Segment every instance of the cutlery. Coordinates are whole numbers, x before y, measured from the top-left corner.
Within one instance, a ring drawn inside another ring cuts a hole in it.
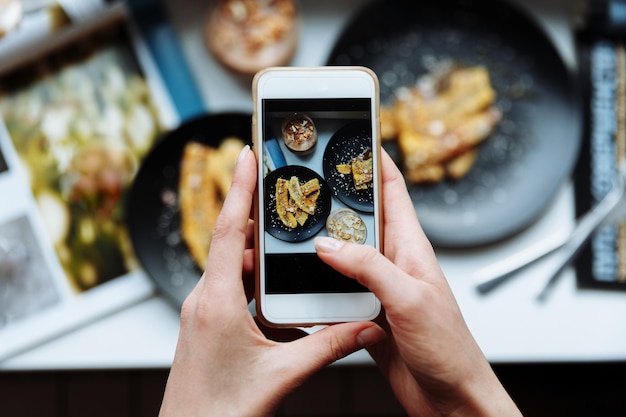
[[[596,205],[578,220],[572,233],[568,237],[557,236],[487,267],[476,272],[478,277],[476,289],[480,294],[486,294],[517,275],[520,270],[550,254],[555,258],[548,280],[537,296],[538,301],[544,301],[558,280],[563,270],[578,254],[595,230],[602,225],[614,215],[626,195],[626,163],[621,164],[611,189]]]

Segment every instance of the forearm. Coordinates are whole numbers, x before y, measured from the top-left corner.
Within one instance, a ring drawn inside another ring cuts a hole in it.
[[[518,408],[501,383],[489,365],[486,360],[481,365],[476,367],[472,377],[460,386],[454,395],[455,401],[451,401],[445,406],[441,407],[441,415],[452,417],[516,417],[522,415]]]

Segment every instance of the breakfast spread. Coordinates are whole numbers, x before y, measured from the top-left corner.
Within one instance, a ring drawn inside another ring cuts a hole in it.
[[[365,242],[367,234],[366,226],[361,217],[354,211],[346,208],[345,208],[343,209],[338,209],[330,214],[326,222],[326,229],[329,236],[341,241],[361,244]]]
[[[276,213],[283,224],[290,229],[296,228],[305,224],[310,215],[314,215],[316,208],[321,186],[317,178],[311,180],[301,184],[299,178],[294,175],[288,180],[279,177],[276,182],[275,192],[276,202]]]
[[[237,157],[244,144],[239,138],[225,138],[220,146],[216,148],[192,141],[185,146],[181,163],[179,186],[179,200],[181,215],[181,230],[182,236],[196,264],[201,268],[205,267],[212,235],[212,231],[226,195],[230,187]]]
[[[501,118],[501,113],[495,105],[496,93],[491,85],[488,70],[483,66],[462,67],[446,62],[435,71],[424,76],[412,87],[405,87],[397,90],[394,105],[381,109],[381,132],[383,140],[397,139],[404,161],[405,176],[412,183],[422,183],[437,182],[446,178],[459,179],[469,172],[477,156],[477,146],[491,134]]]

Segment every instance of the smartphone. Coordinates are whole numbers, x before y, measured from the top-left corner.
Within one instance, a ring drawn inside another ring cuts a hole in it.
[[[299,327],[374,319],[380,314],[380,302],[370,291],[355,280],[339,273],[324,263],[316,254],[313,241],[315,236],[328,236],[381,249],[381,212],[379,94],[378,80],[374,72],[364,67],[321,67],[309,68],[288,67],[267,69],[258,73],[253,80],[253,140],[258,162],[258,184],[255,198],[256,290],[257,315],[265,324],[276,327]]]

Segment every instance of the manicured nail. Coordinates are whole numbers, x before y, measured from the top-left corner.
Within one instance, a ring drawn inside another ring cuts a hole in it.
[[[250,150],[250,146],[246,144],[242,149],[239,154],[237,159],[237,163],[239,163],[245,158],[247,154]]]
[[[369,327],[362,330],[357,336],[357,344],[362,348],[366,348],[376,344],[383,340],[386,336],[385,332],[382,328],[377,325],[373,325]]]
[[[333,238],[329,237],[316,237],[314,240],[314,245],[317,251],[320,252],[332,253],[336,252],[343,246],[343,242],[341,242]]]

